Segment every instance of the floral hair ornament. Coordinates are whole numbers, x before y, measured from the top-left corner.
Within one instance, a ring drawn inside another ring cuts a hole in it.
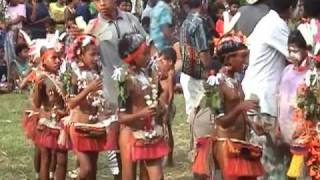
[[[248,52],[246,44],[247,40],[246,41],[246,36],[239,32],[238,32],[233,31],[223,36],[219,41],[216,48],[217,54],[220,57],[226,57],[226,56],[235,54],[239,53],[243,53],[248,54]]]
[[[72,61],[73,60],[78,56],[81,54],[82,49],[91,44],[96,45],[97,45],[97,41],[95,37],[91,35],[79,35],[81,36],[77,36],[75,40],[73,42],[67,49],[67,53],[66,57],[67,59]]]

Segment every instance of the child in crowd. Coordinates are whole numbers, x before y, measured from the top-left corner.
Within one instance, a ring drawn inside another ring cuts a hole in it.
[[[255,179],[264,174],[263,166],[260,162],[260,158],[262,154],[262,148],[249,143],[247,138],[250,131],[246,116],[247,111],[258,108],[257,101],[250,100],[244,101],[244,96],[239,79],[234,74],[241,73],[244,69],[249,52],[243,41],[244,37],[240,34],[236,33],[231,33],[223,36],[217,47],[217,54],[223,66],[217,76],[210,76],[208,80],[208,85],[206,95],[202,100],[198,107],[195,111],[196,117],[201,116],[202,110],[208,108],[210,113],[206,120],[207,127],[197,127],[204,129],[210,128],[213,122],[212,132],[211,135],[198,132],[204,136],[194,133],[196,136],[196,155],[193,164],[193,172],[198,175],[209,177],[215,177],[213,173],[216,167],[221,170],[223,179],[227,180],[232,179],[244,179],[248,180]],[[246,153],[242,153],[242,148],[247,149]],[[195,123],[201,123],[196,120]],[[205,132],[210,132],[210,130]]]
[[[229,29],[229,28],[231,25],[231,20],[236,13],[237,13],[240,6],[240,1],[238,0],[230,0],[226,1],[228,2],[228,7],[229,7],[223,14],[224,28],[224,32]]]
[[[108,128],[113,125],[114,117],[106,113],[106,101],[102,94],[102,81],[100,77],[100,69],[98,63],[98,49],[96,40],[93,36],[87,35],[78,36],[73,44],[73,49],[74,55],[72,60],[76,63],[70,64],[72,71],[70,72],[72,76],[69,80],[71,83],[68,90],[68,96],[69,98],[67,103],[70,110],[70,119],[73,123],[70,127],[70,135],[74,152],[76,153],[79,164],[80,170],[78,175],[78,179],[96,179],[98,154],[103,151],[115,149],[117,138],[116,133],[117,127],[115,126]],[[68,70],[66,72],[68,75]]]
[[[225,10],[225,6],[221,3],[219,3],[217,2],[214,10],[215,14],[214,23],[215,21],[215,27],[214,25],[215,29],[213,31],[215,32],[213,33],[215,37],[219,38],[223,36],[224,32],[224,24],[223,13]]]
[[[63,86],[60,81],[58,74],[61,62],[54,49],[47,49],[41,56],[40,68],[37,72],[37,79],[35,82],[33,93],[33,104],[36,109],[39,109],[39,119],[36,130],[35,141],[36,145],[40,147],[41,158],[40,173],[40,180],[49,180],[49,168],[52,157],[51,153],[54,150],[57,159],[54,178],[59,179],[65,179],[67,164],[67,151],[68,147],[64,144],[60,145],[58,141],[59,136],[62,131],[62,118],[68,114],[65,104],[65,95],[63,90]]]
[[[176,111],[175,105],[174,105],[173,101],[174,97],[175,79],[175,69],[174,69],[177,57],[175,50],[172,48],[166,48],[159,52],[159,61],[158,65],[160,81],[161,90],[163,91],[160,97],[161,101],[164,102],[167,107],[167,109],[166,113],[164,117],[164,121],[167,126],[168,130],[168,142],[170,149],[167,160],[167,165],[170,166],[174,166],[173,157],[174,141],[172,131],[172,122],[174,118]]]
[[[303,82],[307,71],[311,68],[312,63],[308,57],[308,48],[307,44],[299,30],[292,31],[289,36],[288,43],[289,56],[288,60],[291,64],[287,66],[284,70],[282,74],[281,82],[279,88],[279,123],[282,135],[283,135],[285,142],[289,144],[292,140],[292,136],[295,129],[296,124],[292,122],[291,118],[293,109],[290,103],[296,95],[296,90],[299,84]]]
[[[118,6],[120,10],[127,12],[131,12],[132,8],[132,5],[131,1],[127,0],[122,0],[118,1]]]
[[[163,124],[163,119],[165,111],[165,103],[160,99],[161,93],[159,78],[156,68],[146,72],[145,69],[150,59],[150,50],[141,34],[130,34],[124,36],[119,43],[119,54],[123,61],[128,65],[116,70],[113,77],[118,81],[119,87],[119,121],[121,125],[119,141],[122,166],[122,179],[134,179],[136,175],[136,163],[140,162],[141,178],[164,179],[161,163],[161,159],[168,154],[169,150],[164,138],[165,134]]]
[[[19,88],[22,81],[30,72],[29,61],[28,63],[29,53],[28,55],[29,48],[27,44],[21,43],[23,44],[17,44],[15,48],[16,58],[10,65],[10,76],[11,82],[15,85],[13,86]]]
[[[9,85],[11,84],[8,82],[8,71],[7,62],[5,61],[4,54],[5,56],[4,52],[4,48],[2,44],[0,44],[0,93],[4,93],[11,92],[9,91],[13,88]]]

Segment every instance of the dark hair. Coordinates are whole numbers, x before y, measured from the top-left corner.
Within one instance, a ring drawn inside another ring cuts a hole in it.
[[[272,0],[271,6],[273,10],[278,11],[276,12],[280,13],[287,10],[291,7],[296,7],[297,3],[297,0]]]
[[[202,4],[202,0],[189,0],[189,5],[191,9],[199,8]]]
[[[159,54],[159,56],[164,56],[165,59],[171,61],[174,65],[176,62],[177,56],[176,51],[172,48],[166,48],[162,50],[161,50]]]
[[[139,48],[140,44],[145,41],[144,37],[140,34],[136,33],[131,33],[129,34],[125,34],[119,42],[118,46],[118,50],[120,58],[124,58],[128,56],[129,54],[133,52],[138,48]]]
[[[118,6],[123,2],[130,3],[132,6],[132,2],[129,0],[117,0],[116,3]]]
[[[295,44],[298,48],[307,49],[308,49],[307,43],[306,42],[303,36],[299,30],[295,30],[291,32],[288,38],[288,44]]]
[[[305,0],[304,3],[304,8],[306,15],[311,17],[318,18],[319,15],[320,17],[320,0]]]
[[[226,55],[228,55],[230,53],[236,52],[236,51],[248,49],[246,45],[242,42],[241,42],[232,36],[237,36],[240,38],[244,38],[239,35],[234,35],[231,33],[224,35],[221,39],[218,45],[217,46],[217,56],[223,65],[226,62],[224,62]],[[234,39],[234,40],[232,39],[233,37]]]
[[[229,0],[228,3],[230,7],[232,5],[235,4],[240,6],[240,1],[238,0]]]
[[[17,44],[15,48],[15,51],[16,55],[19,55],[23,50],[28,49],[29,49],[28,45],[24,43],[19,43],[21,44]]]
[[[50,18],[51,19],[48,19],[46,23],[48,24],[46,25],[52,26],[50,27],[55,26],[55,21],[54,20]]]

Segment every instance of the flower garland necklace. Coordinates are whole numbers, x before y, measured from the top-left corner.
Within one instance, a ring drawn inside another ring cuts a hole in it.
[[[89,117],[89,121],[95,122],[99,119],[98,118],[99,113],[104,111],[104,108],[106,101],[103,95],[103,90],[99,90],[95,92],[91,92],[87,95],[86,100],[89,102],[91,102],[91,106],[94,107],[98,108],[98,113],[94,115],[90,115]],[[78,88],[78,92],[79,92],[87,87],[89,82],[93,80],[99,79],[100,77],[99,73],[96,72],[92,70],[80,70],[80,68],[75,68],[75,72],[78,78],[77,83]]]

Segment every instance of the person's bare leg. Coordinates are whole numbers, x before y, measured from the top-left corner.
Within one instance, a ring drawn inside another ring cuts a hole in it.
[[[67,154],[68,156],[67,151],[56,151],[56,155],[57,159],[56,164],[55,177],[56,180],[64,180],[66,179],[67,163],[68,159]]]
[[[130,155],[131,150],[130,149],[132,145],[131,143],[128,143],[130,139],[129,139],[131,135],[131,131],[128,129],[123,129],[120,131],[119,142],[120,150],[122,169],[122,180],[134,180],[136,179],[136,175],[134,163],[132,161]]]
[[[40,148],[36,145],[35,144],[34,155],[34,167],[36,175],[36,176],[40,176],[39,175],[41,164],[41,157]],[[39,179],[39,177],[35,177],[38,179]]]
[[[173,156],[174,144],[174,140],[172,130],[171,124],[169,121],[168,126],[169,139],[168,144],[170,148],[170,151],[167,157],[166,164],[166,166],[171,167],[175,166],[174,165]]]
[[[90,155],[90,159],[92,170],[89,174],[88,180],[96,180],[97,170],[97,169],[98,153],[96,152],[91,152]]]
[[[142,160],[139,164],[140,168],[140,180],[149,180],[149,177],[145,162],[143,161]]]
[[[164,178],[164,177],[161,165],[161,159],[156,159],[158,160],[150,160],[145,162],[146,167],[148,172],[149,178],[151,180],[163,180]]]
[[[49,180],[49,169],[51,158],[51,149],[46,148],[44,147],[40,147],[41,159],[40,175],[40,179],[43,180]]]
[[[89,154],[81,152],[77,152],[76,154],[80,164],[80,171],[78,176],[78,180],[87,180],[91,171],[92,171],[90,156]]]
[[[56,168],[57,159],[56,152],[55,150],[51,150],[51,158],[50,165],[49,178],[53,180],[54,179],[53,175],[54,176]]]

